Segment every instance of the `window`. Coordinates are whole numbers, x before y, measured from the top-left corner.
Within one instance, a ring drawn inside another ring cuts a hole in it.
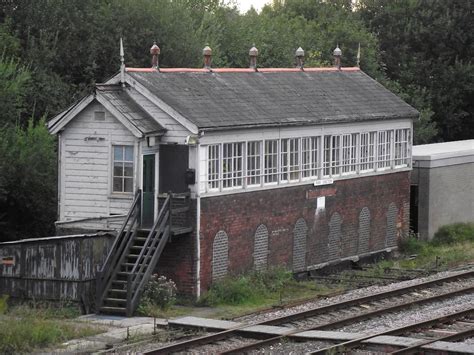
[[[318,176],[318,170],[319,162],[318,151],[319,147],[320,137],[307,137],[302,139],[302,178],[312,178],[310,177],[317,178]]]
[[[357,157],[356,152],[357,134],[344,134],[342,137],[342,174],[356,173],[356,167]]]
[[[410,138],[408,129],[396,129],[395,132],[395,166],[408,166],[408,146]]]
[[[332,136],[331,139],[331,176],[339,175],[341,170],[339,169],[341,168],[340,163],[340,157],[341,137],[339,136]]]
[[[324,157],[323,166],[324,170],[323,172],[324,176],[330,176],[330,172],[331,152],[331,136],[324,136]]]
[[[223,146],[222,156],[223,158],[222,170],[223,168],[222,174],[223,188],[237,188],[242,187],[243,167],[243,143],[225,143]]]
[[[117,146],[113,146],[113,159],[113,192],[126,193],[133,192],[133,173],[134,171],[133,146],[115,145]]]
[[[268,140],[264,142],[265,146],[264,157],[264,166],[265,182],[266,184],[275,183],[278,181],[278,140]]]
[[[219,189],[219,166],[220,162],[219,158],[220,154],[219,155],[219,150],[220,144],[215,144],[217,145],[212,145],[208,146],[208,190],[214,190]]]
[[[294,138],[290,139],[281,139],[281,182],[295,181],[299,181],[299,171],[300,173],[299,165],[299,138]]]
[[[378,134],[378,161],[377,168],[390,168],[391,148],[391,135],[392,131],[379,131]]]
[[[374,170],[375,152],[375,144],[376,132],[367,132],[365,133],[361,133],[360,138],[360,171],[369,171]]]
[[[260,185],[261,181],[261,141],[252,141],[247,143],[247,185],[250,186]]]

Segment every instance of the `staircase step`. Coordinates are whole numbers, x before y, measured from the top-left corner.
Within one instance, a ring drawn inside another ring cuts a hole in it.
[[[126,289],[109,289],[109,293],[119,293],[123,294],[125,293],[126,295],[127,291]]]
[[[121,303],[126,303],[126,299],[116,298],[109,297],[111,298],[106,298],[105,297],[104,302]]]
[[[132,246],[131,249],[137,250],[141,250],[145,247],[141,246]],[[152,249],[156,249],[155,247]],[[150,248],[148,247],[147,247],[145,248]]]
[[[122,314],[126,314],[126,308],[122,307],[118,307],[102,306],[100,309],[101,313],[109,313],[115,314],[117,313]]]
[[[177,214],[189,211],[190,210],[189,206],[182,206],[184,207],[180,207],[172,208],[171,212],[173,213],[171,214]]]
[[[179,235],[186,234],[192,232],[193,228],[191,227],[183,227],[175,226],[171,228],[171,234],[177,236],[175,235]]]

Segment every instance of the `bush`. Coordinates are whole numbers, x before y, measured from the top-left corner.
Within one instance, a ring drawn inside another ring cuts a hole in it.
[[[410,233],[407,237],[402,239],[399,244],[399,251],[405,254],[417,254],[421,253],[426,243],[425,241],[419,239],[416,234],[412,233]]]
[[[176,293],[177,289],[175,284],[172,280],[168,280],[163,276],[159,276],[158,274],[154,274],[146,286],[142,297],[140,306],[142,310],[150,307],[157,306],[163,310],[168,309],[171,305],[175,303],[176,299]]]
[[[469,241],[474,241],[474,223],[454,223],[456,224],[447,225],[440,227],[438,231],[436,232],[432,241],[433,245],[451,244]]]

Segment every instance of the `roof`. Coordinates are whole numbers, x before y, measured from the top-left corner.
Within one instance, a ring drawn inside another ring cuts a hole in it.
[[[386,88],[357,68],[343,68],[339,70],[332,68],[310,69],[301,70],[294,68],[260,69],[256,71],[252,69],[183,69],[137,69],[127,68],[127,81],[133,85],[138,83],[164,103],[201,129],[208,130],[259,126],[303,125],[312,124],[363,121],[402,118],[417,118],[418,112]]]
[[[127,89],[123,88],[119,85],[102,85],[98,84],[94,93],[83,98],[55,117],[48,122],[48,128],[52,134],[57,133],[62,129],[80,112],[91,103],[94,99],[98,101],[108,110],[137,137],[141,137],[145,135],[160,134],[166,131],[163,127],[146,112],[127,94]]]
[[[126,91],[119,86],[111,85],[97,85],[97,93],[101,95],[131,123],[136,127],[144,134],[150,134],[158,132],[163,132],[164,128],[146,112],[128,95]]]
[[[434,160],[457,157],[473,155],[474,157],[474,139],[470,140],[456,141],[441,143],[429,144],[413,146],[412,150],[413,160]]]

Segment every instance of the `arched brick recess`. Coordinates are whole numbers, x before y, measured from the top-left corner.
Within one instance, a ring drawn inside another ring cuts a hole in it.
[[[386,247],[391,247],[396,246],[397,242],[397,220],[398,210],[395,204],[396,203],[391,202],[388,208],[387,215],[386,243]]]
[[[262,224],[258,226],[258,227],[255,233],[254,240],[254,266],[256,270],[261,270],[266,269],[267,265],[268,253],[268,228]]]
[[[336,212],[332,214],[329,224],[328,248],[328,260],[332,260],[340,258],[342,253],[342,249],[341,245],[342,241],[342,219],[339,213]]]
[[[294,228],[293,251],[293,271],[301,271],[305,269],[306,263],[307,239],[308,232],[308,228],[306,222],[303,218],[297,220]]]
[[[368,207],[364,207],[361,211],[359,215],[359,219],[358,242],[359,240],[358,247],[358,253],[361,254],[369,252],[370,234],[370,230],[371,218],[370,211]]]
[[[228,237],[225,231],[220,230],[216,235],[213,242],[212,272],[212,281],[219,279],[223,277],[227,274],[228,268]]]

